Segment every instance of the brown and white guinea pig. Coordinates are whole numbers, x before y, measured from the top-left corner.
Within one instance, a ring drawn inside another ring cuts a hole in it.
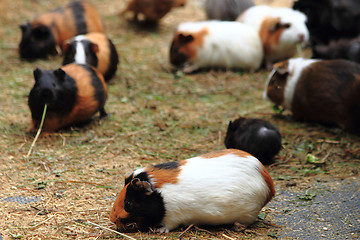
[[[205,8],[206,14],[208,19],[213,19],[225,21],[235,21],[238,16],[243,12],[250,7],[254,6],[254,4],[253,0],[206,0],[205,4]]]
[[[31,111],[32,119],[32,123],[28,130],[30,132],[35,131],[41,121],[44,105],[47,104],[47,109],[43,127],[43,132],[52,132],[69,125],[88,121],[96,112],[100,112],[100,117],[107,116],[104,107],[107,97],[107,87],[102,75],[97,70],[90,66],[86,65],[68,64],[56,70],[45,70],[35,69],[34,72],[35,83],[28,97],[28,104]]]
[[[116,199],[110,214],[110,220],[116,224],[118,231],[145,230],[150,227],[157,227],[159,232],[168,232],[176,228],[180,225],[197,224],[211,225],[230,224],[237,222],[247,225],[255,221],[261,209],[273,198],[275,191],[272,179],[263,165],[253,156],[245,152],[234,149],[221,150],[185,160],[149,166],[135,171],[125,179],[125,185]]]
[[[273,62],[284,60],[294,56],[297,51],[297,45],[309,41],[309,33],[306,25],[307,17],[301,12],[288,8],[278,8],[262,5],[258,5],[250,8],[240,15],[237,20],[253,27],[259,34],[262,42],[266,67],[269,68]]]
[[[20,25],[22,33],[22,38],[19,47],[19,54],[22,59],[31,60],[48,57],[50,55],[57,55],[57,47],[62,47],[64,41],[80,34],[85,34],[89,32],[103,32],[104,29],[101,18],[95,7],[84,1],[73,1],[62,7],[57,8],[49,12],[43,14],[24,24]]]
[[[317,60],[311,59],[295,58],[275,64],[273,69],[268,78],[263,96],[276,104],[292,111],[294,119],[329,124],[335,124],[348,131],[360,135],[360,65],[350,61],[344,60]]]
[[[119,61],[118,55],[115,47],[111,40],[102,33],[93,32],[85,35],[79,35],[71,39],[70,42],[65,43],[63,48],[64,50],[64,54],[63,65],[71,63],[84,64],[88,64],[95,67],[104,77],[105,81],[108,81],[115,75]]]
[[[233,68],[249,70],[250,69],[254,70],[260,67],[263,57],[263,53],[259,36],[252,27],[239,22],[219,21],[188,22],[180,24],[176,31],[171,44],[170,53],[170,62],[174,67],[182,70],[186,73],[190,73],[202,68],[212,67]]]
[[[141,14],[143,15],[145,20],[155,22],[157,22],[169,12],[170,12],[172,8],[181,7],[185,6],[187,0],[132,0],[128,3],[127,7],[119,14],[124,14],[127,12],[133,12],[134,14],[134,21],[138,21],[139,20],[138,15]]]
[[[233,121],[230,121],[228,127],[224,143],[227,148],[239,149],[248,152],[254,156],[264,164],[269,164],[273,162],[273,157],[278,154],[281,149],[281,136],[279,131],[276,127],[266,120],[253,118],[247,118],[241,117]]]
[[[360,63],[360,35],[359,37],[351,39],[341,39],[337,41],[332,41],[327,45],[318,45],[314,46],[313,50],[313,54],[312,58],[331,59],[345,59]]]

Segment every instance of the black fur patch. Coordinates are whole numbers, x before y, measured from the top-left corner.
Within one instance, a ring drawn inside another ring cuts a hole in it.
[[[75,2],[71,2],[69,5],[70,8],[71,6],[72,11],[76,26],[77,32],[78,35],[87,33],[87,26],[85,18],[85,10],[81,1],[77,1]]]
[[[189,58],[185,55],[181,53],[179,53],[179,48],[175,42],[173,41],[170,48],[170,63],[176,67],[180,68],[181,67],[183,66],[188,59]]]
[[[104,78],[107,82],[108,81],[115,75],[117,68],[118,62],[119,64],[119,59],[117,51],[114,45],[110,39],[109,38],[108,46],[110,50],[110,66],[108,66],[108,68],[105,74],[104,73]]]
[[[154,164],[154,168],[161,169],[166,169],[170,170],[171,169],[175,169],[179,168],[179,163],[177,162],[166,162],[168,163],[163,163],[155,165]]]

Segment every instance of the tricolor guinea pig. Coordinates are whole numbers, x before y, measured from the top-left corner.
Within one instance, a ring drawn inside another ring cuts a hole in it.
[[[214,67],[243,69],[248,70],[254,70],[259,68],[262,62],[263,54],[261,43],[259,36],[252,27],[238,22],[222,21],[205,21],[201,22],[189,22],[180,24],[176,31],[171,44],[170,53],[170,62],[174,67],[182,70],[186,73],[190,73],[201,68]]]
[[[344,60],[318,60],[310,59],[296,58],[275,64],[273,70],[268,77],[264,93],[264,98],[267,98],[276,104],[292,111],[294,119],[329,124],[335,124],[348,131],[360,135],[360,65],[350,61]]]
[[[210,153],[178,162],[172,162],[151,166],[134,171],[130,176],[125,179],[125,186],[121,191],[116,199],[110,214],[110,220],[115,223],[119,231],[144,230],[150,227],[156,227],[159,232],[168,232],[182,225],[194,224],[199,225],[208,225],[231,224],[236,222],[248,225],[255,221],[261,209],[271,200],[275,193],[273,182],[265,167],[253,156],[245,152],[234,149],[228,149]]]
[[[360,37],[356,37],[358,38],[350,39],[341,39],[337,41],[332,41],[327,45],[317,45],[313,47],[313,54],[312,58],[331,59],[345,59],[360,63]]]
[[[32,121],[31,125],[27,131],[31,132],[35,131],[41,121],[44,105],[47,104],[47,109],[43,127],[43,132],[52,132],[66,126],[76,123],[87,121],[99,111],[101,117],[107,116],[104,107],[107,97],[107,87],[102,75],[98,71],[92,67],[87,65],[69,64],[55,70],[45,70],[35,69],[34,72],[35,83],[28,97],[28,104],[31,111]]]
[[[263,5],[257,5],[259,6],[254,6],[248,9],[238,17],[237,21],[242,22],[251,26],[259,33],[263,48],[266,67],[270,67],[273,62],[284,60],[289,58],[295,55],[297,50],[297,45],[308,41],[309,37],[309,33],[306,24],[307,17],[301,12],[288,8],[275,8]]]
[[[206,14],[208,19],[213,19],[225,21],[233,21],[243,12],[250,7],[254,6],[254,2],[251,0],[206,0],[205,4],[205,8]]]
[[[85,34],[89,32],[103,32],[104,29],[100,15],[93,6],[86,2],[80,1],[75,1],[46,13],[37,17],[25,24],[20,25],[22,32],[22,38],[19,47],[19,54],[22,59],[32,60],[40,58],[45,58],[50,55],[56,55],[57,53],[56,47],[62,47],[64,41],[80,34]]]
[[[95,67],[104,77],[105,81],[109,81],[116,73],[117,67],[119,60],[117,52],[115,47],[111,40],[102,33],[93,32],[85,35],[79,35],[71,39],[70,42],[66,43],[63,48],[64,50],[64,54],[63,65],[71,63],[84,64],[88,64]]]
[[[180,7],[185,6],[187,0],[131,0],[128,4],[126,8],[119,14],[124,14],[127,12],[133,12],[134,14],[134,20],[138,22],[138,15],[141,14],[143,15],[145,20],[155,22],[157,22],[169,12],[170,12],[172,8]]]
[[[281,136],[279,130],[273,125],[267,121],[262,119],[248,118],[241,117],[233,121],[230,121],[228,127],[224,143],[227,148],[239,149],[248,152],[254,156],[264,164],[269,164],[273,162],[273,157],[278,154],[281,149]]]

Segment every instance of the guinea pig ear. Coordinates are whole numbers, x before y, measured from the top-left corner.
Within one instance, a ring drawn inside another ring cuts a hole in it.
[[[33,75],[34,77],[36,83],[41,76],[42,72],[39,68],[36,68],[33,72]]]
[[[64,80],[66,73],[60,68],[59,68],[53,72],[56,77],[59,81],[64,81]]]
[[[194,38],[191,34],[189,35],[185,35],[181,33],[178,35],[179,42],[182,44],[186,44],[193,41],[194,39]]]
[[[230,119],[228,126],[228,130],[233,130],[233,125],[231,120]]]
[[[145,192],[146,195],[150,195],[153,191],[149,182],[145,181],[140,181],[140,179],[138,178],[134,178],[131,182],[131,186],[137,191]]]
[[[91,44],[91,48],[94,53],[98,53],[99,52],[99,48],[97,44],[93,43]]]
[[[20,30],[21,28],[22,33],[26,32],[27,28],[28,28],[28,24],[21,24],[20,26],[19,24]]]

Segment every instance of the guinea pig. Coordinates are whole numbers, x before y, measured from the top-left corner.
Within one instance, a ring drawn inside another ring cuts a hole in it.
[[[336,124],[347,131],[360,135],[360,65],[350,61],[344,60],[317,60],[311,59],[295,58],[275,64],[273,69],[268,78],[263,96],[276,104],[292,111],[293,118],[297,120],[302,120],[328,124]]]
[[[110,214],[110,220],[116,224],[118,231],[145,230],[150,227],[156,227],[159,232],[168,232],[176,228],[180,225],[194,224],[203,225],[210,225],[231,224],[237,222],[247,225],[255,222],[260,210],[276,195],[272,179],[263,165],[253,156],[245,152],[234,149],[228,149],[206,154],[196,157],[176,162],[171,162],[150,166],[135,171],[125,179],[125,185],[116,199]]]
[[[207,0],[205,3],[205,8],[206,14],[208,19],[213,19],[225,21],[235,21],[238,16],[243,12],[250,7],[254,6],[254,4],[253,0]]]
[[[307,42],[309,39],[309,33],[306,24],[307,17],[301,12],[288,8],[275,8],[263,5],[257,5],[259,6],[254,6],[248,9],[238,17],[237,21],[242,22],[251,26],[259,33],[263,48],[265,64],[267,68],[271,68],[272,63],[290,58],[296,54],[298,44]]]
[[[133,12],[134,14],[134,21],[138,21],[139,19],[137,15],[142,14],[147,22],[148,21],[156,22],[158,21],[168,13],[172,8],[181,7],[185,6],[187,0],[131,0],[128,4],[126,8],[119,14],[124,14],[127,12]]]
[[[230,121],[228,127],[224,143],[227,148],[239,149],[247,152],[253,155],[264,164],[269,164],[273,162],[273,157],[278,154],[281,149],[281,136],[279,130],[273,125],[267,121],[261,119],[249,118],[240,117],[234,121]]]
[[[119,61],[118,55],[115,47],[111,40],[102,33],[93,32],[85,35],[79,35],[71,39],[70,42],[65,43],[64,48],[64,54],[63,65],[71,63],[84,64],[88,64],[95,67],[104,77],[105,81],[108,81],[115,75]]]
[[[222,21],[213,21],[193,22],[182,23],[178,27],[172,41],[170,51],[170,63],[176,68],[180,69],[186,73],[190,73],[201,68],[210,67],[235,68],[250,70],[258,69],[262,63],[263,53],[260,38],[253,28],[247,25],[238,22]]]
[[[50,55],[55,55],[58,53],[57,48],[61,48],[65,40],[69,39],[80,34],[85,34],[89,32],[103,32],[104,29],[100,15],[93,6],[86,2],[80,1],[75,1],[46,13],[42,14],[25,24],[20,25],[22,33],[22,38],[19,47],[19,54],[22,59],[31,60],[48,57]]]
[[[327,45],[320,45],[314,46],[313,50],[313,54],[312,58],[331,59],[345,59],[360,63],[360,35],[359,37],[352,39],[341,39],[337,41],[332,41]]]
[[[102,75],[97,70],[90,66],[86,65],[69,64],[55,70],[45,70],[35,69],[33,73],[34,75],[35,83],[29,94],[28,103],[31,112],[32,122],[28,130],[30,132],[34,132],[37,128],[41,120],[45,103],[48,105],[43,126],[43,132],[52,132],[69,125],[88,121],[96,112],[100,112],[100,118],[107,115],[104,107],[107,97],[107,87]]]

